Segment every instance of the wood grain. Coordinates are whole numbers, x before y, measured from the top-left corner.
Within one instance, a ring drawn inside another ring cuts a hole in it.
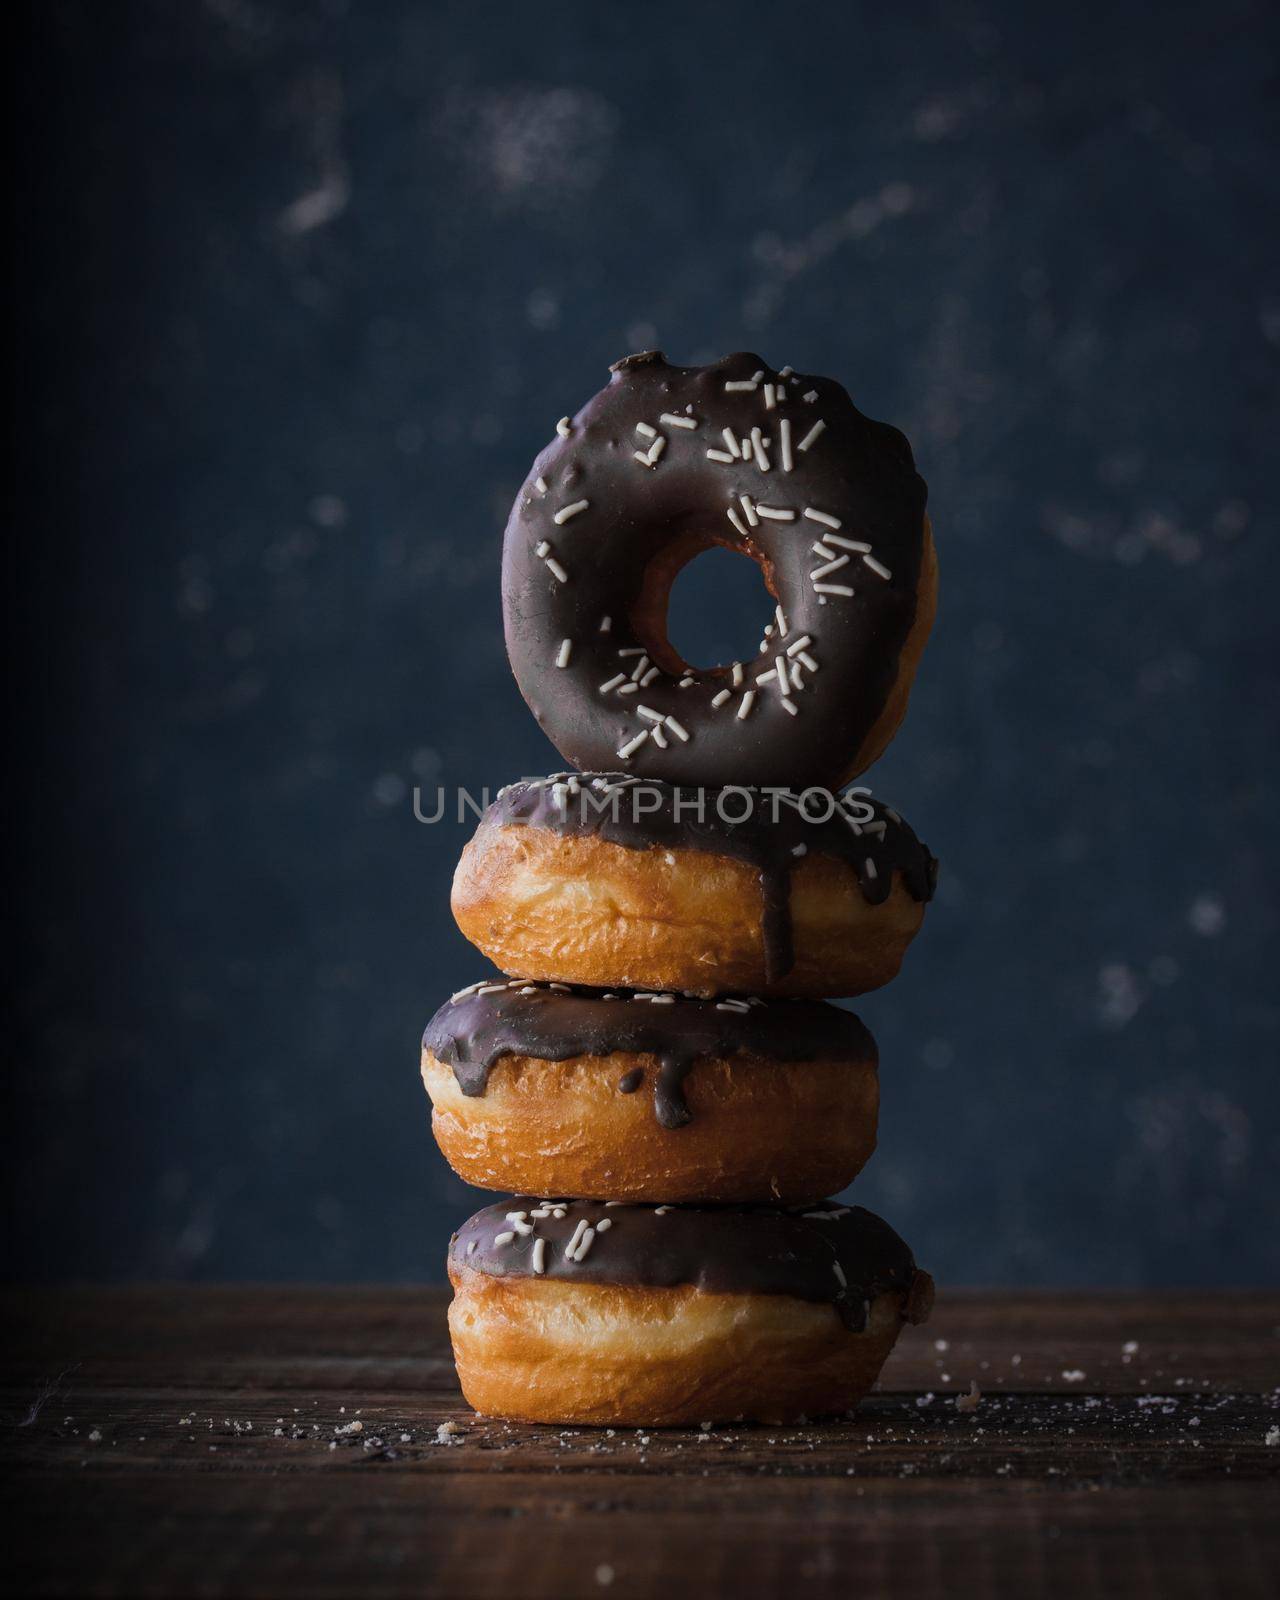
[[[182,1288],[46,1291],[6,1296],[3,1448],[8,1574],[17,1592],[47,1595],[518,1596],[809,1594],[1007,1595],[1272,1596],[1280,1574],[1276,1485],[1280,1419],[1280,1297],[1261,1295],[948,1295],[930,1325],[905,1334],[877,1392],[852,1420],[801,1427],[619,1432],[518,1427],[472,1417],[459,1398],[448,1353],[442,1291]],[[953,1403],[974,1381],[982,1396],[973,1410]]]

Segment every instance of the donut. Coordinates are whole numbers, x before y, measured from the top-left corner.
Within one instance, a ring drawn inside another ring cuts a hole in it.
[[[505,532],[502,577],[505,638],[515,678],[536,719],[567,761],[587,771],[613,768],[693,784],[741,783],[839,787],[866,769],[885,749],[905,714],[910,687],[933,620],[938,579],[925,490],[904,435],[859,413],[842,386],[829,379],[772,370],[754,353],[738,353],[706,367],[673,367],[656,351],[615,363],[610,383],[573,418],[564,418],[518,493]],[[687,663],[666,636],[667,600],[675,575],[697,554],[718,544],[754,559],[777,606],[755,660],[707,666]]]
[[[449,1273],[454,1292],[448,1320],[461,1387],[469,1404],[483,1414],[539,1423],[673,1426],[744,1420],[787,1421],[853,1408],[874,1384],[904,1322],[923,1322],[932,1304],[932,1284],[900,1237],[880,1218],[862,1208],[825,1205],[811,1209],[650,1207],[521,1198],[490,1205],[466,1222],[450,1242]]]
[[[728,993],[819,998],[859,995],[893,979],[935,888],[937,862],[896,811],[861,791],[833,797],[828,791],[683,790],[664,782],[620,776],[564,774],[510,785],[486,809],[458,864],[452,890],[452,910],[463,934],[509,976],[608,987],[680,991],[706,996]]]
[[[481,1188],[653,1202],[812,1202],[850,1184],[874,1150],[879,1097],[876,1046],[870,1033],[853,1013],[813,1000],[707,1000],[529,984],[520,980],[474,984],[441,1006],[423,1034],[422,1069],[438,1145],[458,1176]]]

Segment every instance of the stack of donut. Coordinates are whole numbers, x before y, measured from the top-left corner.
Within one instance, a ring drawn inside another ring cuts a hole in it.
[[[933,1286],[897,1233],[869,1211],[826,1199],[852,1182],[874,1150],[879,1096],[876,1042],[855,1014],[828,1002],[873,990],[893,979],[933,892],[937,863],[897,811],[850,784],[883,750],[898,727],[935,610],[936,566],[922,482],[902,433],[862,416],[840,385],[738,354],[705,368],[677,368],[652,352],[619,361],[608,386],[558,428],[519,493],[504,536],[503,597],[507,647],[519,689],[572,770],[507,787],[485,814],[455,873],[452,908],[461,930],[502,972],[452,996],[423,1035],[422,1068],[441,1152],[468,1183],[513,1195],[475,1214],[450,1243],[451,1333],[463,1394],[479,1412],[533,1422],[656,1425],[751,1419],[778,1421],[852,1408],[872,1386],[903,1325],[927,1317]],[[757,561],[777,606],[754,658],[707,668],[686,663],[666,637],[666,603],[674,575],[699,552],[719,544]]]

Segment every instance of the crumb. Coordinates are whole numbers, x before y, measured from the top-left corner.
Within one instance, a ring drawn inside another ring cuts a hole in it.
[[[363,1431],[363,1423],[358,1420],[355,1420],[349,1423],[340,1425],[336,1427],[335,1432],[336,1436],[340,1437],[358,1434]]]
[[[606,1563],[601,1563],[596,1567],[595,1574],[596,1583],[602,1587],[608,1587],[613,1583],[615,1575],[614,1568]]]
[[[1132,1355],[1138,1352],[1140,1346],[1138,1341],[1134,1340],[1129,1340],[1124,1343],[1122,1347],[1122,1352],[1127,1355]]]
[[[440,1424],[436,1431],[436,1443],[442,1445],[451,1445],[464,1434],[464,1430],[456,1423],[450,1420]]]
[[[949,1342],[944,1339],[935,1339],[934,1344],[935,1350],[939,1352],[946,1352],[949,1348]]]
[[[412,1442],[410,1434],[406,1432],[402,1432],[400,1435],[400,1442],[406,1444]]]
[[[1280,1446],[1280,1427],[1272,1426],[1265,1435],[1264,1442],[1266,1446]],[[93,1438],[92,1433],[89,1437]]]
[[[712,1421],[704,1421],[699,1424],[700,1429],[704,1434],[710,1432],[714,1425]]]
[[[1066,1369],[1062,1371],[1061,1376],[1064,1381],[1073,1383],[1083,1381],[1086,1377],[1085,1371],[1081,1369]]]
[[[960,1412],[968,1412],[976,1410],[981,1402],[982,1396],[976,1380],[971,1380],[968,1394],[957,1395],[954,1402],[956,1410]]]
[[[88,1433],[88,1440],[95,1443],[100,1442],[102,1438],[102,1434],[99,1429],[95,1428]]]

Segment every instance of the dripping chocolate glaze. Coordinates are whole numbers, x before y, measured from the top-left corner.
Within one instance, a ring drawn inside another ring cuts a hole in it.
[[[683,1091],[684,1080],[699,1059],[747,1054],[782,1062],[817,1059],[862,1062],[877,1060],[874,1038],[854,1014],[822,1001],[783,1000],[721,1010],[722,1001],[678,998],[671,1003],[655,1003],[619,990],[617,999],[605,1000],[595,990],[558,988],[519,981],[488,992],[465,994],[441,1007],[426,1028],[422,1046],[451,1068],[464,1095],[483,1096],[493,1064],[511,1054],[560,1062],[581,1055],[605,1056],[618,1052],[652,1054],[659,1064],[654,1083],[655,1119],[666,1129],[683,1126],[691,1116]],[[628,1094],[638,1088],[645,1075],[636,1068],[619,1078],[618,1091]]]
[[[926,488],[902,433],[861,413],[841,386],[829,378],[775,370],[754,352],[738,352],[706,367],[674,367],[657,351],[615,363],[610,383],[563,425],[535,462],[513,506],[504,540],[502,588],[506,645],[516,680],[536,719],[569,763],[597,769],[623,759],[635,773],[686,783],[717,783],[727,775],[752,783],[830,784],[845,775],[895,690],[902,651],[915,622],[925,543]],[[787,622],[769,631],[740,683],[729,664],[703,668],[684,661],[667,637],[664,596],[682,562],[718,543],[758,561]],[[804,637],[816,666],[789,699],[757,682]],[[617,754],[649,726],[636,710],[641,701],[688,735],[646,736],[623,758]],[[642,652],[658,668],[641,695],[621,695],[619,672],[631,673]],[[738,439],[769,437],[771,452],[724,451],[726,428]],[[842,563],[825,590],[815,586],[814,562]],[[812,549],[828,531],[842,542],[826,557]],[[770,506],[774,517],[744,511],[743,499]],[[783,460],[784,427],[795,448]],[[662,448],[651,463],[650,441]]]
[[[832,1304],[851,1331],[864,1330],[870,1303],[882,1292],[901,1292],[911,1298],[910,1314],[916,1318],[917,1295],[911,1295],[918,1273],[910,1248],[885,1221],[863,1208],[829,1204],[801,1209],[758,1207],[648,1207],[575,1200],[553,1202],[563,1215],[551,1215],[548,1202],[522,1197],[487,1206],[464,1223],[450,1242],[450,1264],[499,1277],[533,1277],[533,1244],[542,1238],[544,1277],[590,1283],[658,1288],[691,1285],[706,1293],[766,1293]],[[582,1259],[567,1259],[567,1247],[576,1236],[581,1245],[584,1226],[595,1230]],[[515,1234],[509,1217],[517,1212],[533,1232]]]
[[[766,980],[771,983],[786,976],[794,962],[790,908],[790,872],[804,855],[833,856],[848,863],[856,872],[861,893],[873,906],[888,899],[896,872],[915,901],[931,900],[937,880],[937,860],[893,809],[862,791],[846,791],[827,820],[810,821],[793,793],[788,801],[777,798],[783,792],[743,787],[705,791],[615,773],[572,775],[523,780],[506,788],[486,811],[481,826],[537,825],[564,836],[591,834],[622,847],[696,850],[730,856],[750,864],[759,872],[763,899],[762,927]],[[816,794],[807,801],[812,816],[821,817],[826,807]],[[725,821],[716,807],[722,798],[726,814],[741,821]],[[704,802],[699,816],[692,802],[701,793]],[[643,790],[639,806],[632,796]]]

